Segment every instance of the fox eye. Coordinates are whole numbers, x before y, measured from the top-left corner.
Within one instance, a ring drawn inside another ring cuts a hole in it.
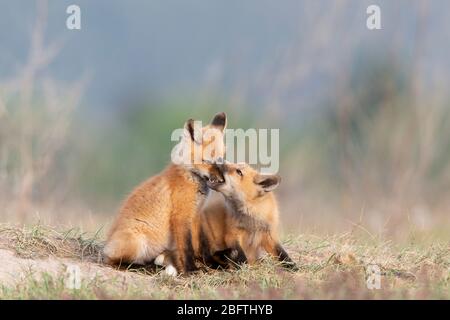
[[[236,173],[240,176],[243,177],[243,174],[241,170],[240,169],[236,169]]]

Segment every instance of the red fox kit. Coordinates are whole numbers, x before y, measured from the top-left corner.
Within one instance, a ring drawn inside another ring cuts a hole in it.
[[[277,233],[279,213],[275,196],[272,191],[280,184],[280,177],[276,175],[261,175],[247,164],[237,164],[227,163],[217,165],[223,175],[224,183],[221,177],[211,176],[207,183],[209,187],[223,194],[225,201],[217,202],[208,204],[196,218],[197,223],[201,225],[200,237],[196,250],[207,264],[213,262],[212,257],[221,253],[229,256],[235,249],[235,257],[230,257],[236,262],[240,263],[248,261],[251,265],[260,255],[264,251],[277,258],[286,268],[297,269],[295,264],[280,244]]]
[[[143,264],[153,261],[158,255],[167,250],[173,250],[172,260],[178,271],[186,273],[196,270],[194,259],[192,240],[192,223],[208,192],[206,181],[212,172],[218,169],[213,165],[195,161],[189,163],[171,164],[162,172],[144,182],[135,189],[125,201],[110,231],[103,251],[106,262],[110,264]],[[194,128],[194,120],[189,120],[185,123],[183,140],[179,143],[184,145],[192,158],[197,147],[201,147],[201,160],[223,157],[223,132],[226,126],[226,117],[225,113],[218,113],[208,126],[198,129]]]

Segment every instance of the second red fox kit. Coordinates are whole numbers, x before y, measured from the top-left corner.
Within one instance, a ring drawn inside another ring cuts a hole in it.
[[[246,163],[238,164],[227,163],[217,165],[223,176],[224,182],[220,177],[216,178],[212,175],[207,183],[209,187],[221,193],[225,197],[225,202],[217,202],[205,207],[198,219],[201,225],[202,234],[200,243],[204,258],[208,260],[208,254],[215,256],[219,253],[231,254],[232,259],[240,263],[247,261],[251,264],[265,251],[279,260],[285,267],[295,269],[296,266],[280,243],[278,237],[278,228],[279,212],[277,202],[273,191],[280,184],[280,177],[276,175],[261,175]]]
[[[106,262],[112,264],[144,264],[152,261],[160,254],[166,250],[174,250],[173,261],[178,271],[185,273],[196,270],[194,259],[191,229],[193,220],[204,201],[208,192],[206,181],[212,172],[217,169],[213,165],[195,161],[191,163],[171,164],[161,173],[149,179],[136,188],[125,201],[114,224],[111,229],[103,251]],[[201,154],[202,158],[212,160],[216,157],[223,157],[223,132],[226,126],[226,117],[225,113],[219,113],[214,118],[210,125],[196,130],[193,120],[188,120],[185,125],[184,136],[180,143],[187,145],[187,150],[191,156],[195,153],[194,148],[200,146],[202,151],[210,151],[210,154]]]
[[[226,258],[237,263],[247,262],[251,264],[255,262],[264,251],[277,258],[284,267],[296,270],[296,266],[279,242],[277,231],[279,214],[278,207],[273,190],[280,184],[280,177],[276,175],[261,175],[247,164],[217,164],[218,171],[221,175],[211,174],[207,186],[221,193],[225,199],[216,198],[215,200],[205,204],[204,208],[194,217],[193,246],[196,257],[211,267],[225,266],[228,262]],[[161,255],[158,259],[158,264],[166,265],[166,270],[171,270],[170,260]]]

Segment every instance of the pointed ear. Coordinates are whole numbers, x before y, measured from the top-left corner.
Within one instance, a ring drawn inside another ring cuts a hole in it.
[[[262,188],[265,192],[269,192],[274,190],[277,188],[281,181],[281,177],[278,175],[261,175],[259,174],[254,178],[253,182]]]
[[[222,112],[215,115],[211,122],[211,126],[216,128],[223,132],[225,130],[227,123],[227,118],[225,113],[223,112]]]
[[[199,137],[200,132],[196,132],[195,121],[192,119],[188,119],[184,125],[185,133],[186,137],[192,141],[199,143],[200,143],[201,139]]]
[[[186,130],[188,137],[190,137],[191,140],[193,140],[195,139],[194,132],[194,121],[193,119],[189,119],[185,122],[184,127],[185,131]]]

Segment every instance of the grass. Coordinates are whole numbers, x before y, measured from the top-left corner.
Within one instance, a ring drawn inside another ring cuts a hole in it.
[[[17,255],[24,258],[43,258],[51,256],[63,258],[72,258],[83,261],[87,259],[101,261],[100,256],[101,243],[99,239],[99,231],[92,235],[81,232],[78,228],[71,229],[61,232],[49,227],[38,224],[29,227],[20,228],[4,225],[0,227],[0,246],[14,250]]]
[[[87,234],[75,229],[62,232],[40,225],[25,228],[0,226],[0,248],[13,252],[19,263],[29,261],[38,270],[18,270],[16,283],[0,284],[0,299],[228,299],[450,299],[450,247],[448,242],[435,241],[432,245],[420,246],[418,239],[400,245],[390,241],[367,236],[353,232],[323,237],[304,235],[286,238],[284,244],[293,259],[298,263],[300,270],[294,273],[286,271],[270,258],[266,258],[256,265],[250,266],[246,265],[239,269],[228,271],[207,271],[184,277],[170,278],[158,270],[142,269],[118,270],[102,265],[100,255],[102,244],[100,233]],[[81,269],[81,286],[77,289],[71,289],[67,285],[68,270],[48,267],[38,268],[41,263],[50,261],[64,265],[70,264],[79,265]],[[381,272],[381,290],[369,290],[366,284],[366,270],[371,263],[377,265]]]

